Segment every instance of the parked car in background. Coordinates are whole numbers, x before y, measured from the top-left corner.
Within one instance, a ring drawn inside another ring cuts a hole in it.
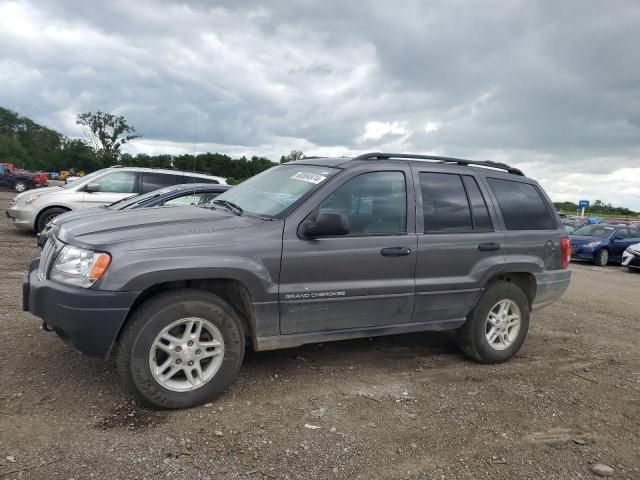
[[[204,184],[183,184],[162,188],[139,196],[134,195],[106,206],[72,211],[61,214],[49,222],[38,236],[38,246],[43,247],[51,230],[68,221],[93,217],[99,215],[113,214],[120,211],[143,208],[159,207],[186,206],[190,205],[201,206],[206,204],[231,187],[228,185]]]
[[[460,347],[470,357],[482,363],[504,363],[520,350],[528,331],[531,311],[558,301],[570,284],[570,242],[549,199],[538,183],[506,164],[427,156],[373,153],[353,158],[310,158],[270,168],[212,200],[212,208],[179,207],[123,210],[107,219],[101,216],[64,223],[52,231],[39,259],[32,263],[23,284],[23,308],[43,319],[44,327],[55,331],[67,344],[85,354],[105,358],[114,353],[122,380],[141,402],[164,408],[185,408],[210,401],[234,380],[242,363],[247,341],[257,350],[271,350],[327,341],[434,330],[455,330]]]
[[[599,266],[605,266],[610,262],[621,262],[623,253],[630,245],[640,242],[640,230],[624,226],[603,224],[595,224],[581,227],[570,234],[572,247],[571,254],[572,259],[590,261]]]
[[[37,173],[31,172],[21,169],[15,168],[13,164],[9,163],[0,163],[0,187],[6,187],[11,188],[17,192],[20,193],[30,189],[47,185],[47,174],[38,172]]]
[[[146,193],[164,187],[187,183],[196,183],[227,184],[224,178],[197,173],[135,167],[111,167],[94,172],[61,187],[50,187],[41,189],[35,192],[25,192],[15,197],[7,210],[7,214],[12,220],[12,224],[18,228],[40,232],[44,229],[48,222],[57,216],[68,211],[108,205],[133,195]]]
[[[623,253],[622,260],[622,265],[626,267],[631,270],[640,270],[640,242],[629,246]]]

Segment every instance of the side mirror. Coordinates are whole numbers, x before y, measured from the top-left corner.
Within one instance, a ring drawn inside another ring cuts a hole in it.
[[[614,240],[624,240],[625,238],[625,236],[621,234],[617,234],[614,236]]]
[[[318,213],[317,217],[309,219],[303,224],[301,233],[306,237],[313,238],[327,236],[340,236],[348,234],[350,230],[349,223],[347,217],[340,213],[328,212]]]
[[[97,183],[90,183],[85,186],[85,191],[90,193],[97,192],[99,191],[100,187],[101,186]]]

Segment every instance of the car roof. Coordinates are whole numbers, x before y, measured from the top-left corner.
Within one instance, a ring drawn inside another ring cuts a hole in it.
[[[116,165],[116,166],[107,167],[108,169],[119,170],[124,170],[140,172],[160,173],[169,174],[179,174],[191,176],[193,177],[208,178],[226,181],[224,177],[217,176],[204,173],[179,170],[166,169],[158,168],[138,167],[120,166]]]
[[[282,164],[284,165],[303,164],[329,167],[338,168],[342,165],[349,162],[352,158],[342,157],[306,157],[298,161]]]
[[[483,173],[500,174],[509,176],[514,175],[525,177],[524,173],[520,170],[504,163],[485,160],[472,160],[450,157],[416,154],[372,152],[360,155],[352,158],[346,157],[307,157],[294,162],[297,164],[303,164],[323,166],[338,168],[347,168],[351,165],[361,164],[365,162],[373,164],[378,161],[400,161],[404,163],[409,163],[413,165],[423,165],[428,164],[444,166],[449,166],[480,167]]]

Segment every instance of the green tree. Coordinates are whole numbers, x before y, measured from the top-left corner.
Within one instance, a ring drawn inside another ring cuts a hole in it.
[[[134,127],[129,125],[124,116],[98,111],[96,112],[87,112],[78,115],[76,123],[83,127],[89,143],[101,159],[106,164],[113,164],[118,161],[120,154],[120,148],[125,144],[141,136]]]
[[[302,151],[298,150],[293,150],[287,155],[282,155],[280,159],[280,163],[286,163],[299,160],[303,158],[304,158],[304,154]]]
[[[53,130],[38,124],[30,119],[19,115],[13,111],[0,107],[0,161],[10,162],[21,168],[34,169],[45,169],[51,155],[60,149],[64,136]]]

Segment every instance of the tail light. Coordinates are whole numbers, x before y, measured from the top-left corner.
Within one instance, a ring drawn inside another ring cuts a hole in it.
[[[565,237],[560,240],[561,250],[561,265],[562,269],[567,269],[570,263],[571,251],[571,240],[569,237]]]

